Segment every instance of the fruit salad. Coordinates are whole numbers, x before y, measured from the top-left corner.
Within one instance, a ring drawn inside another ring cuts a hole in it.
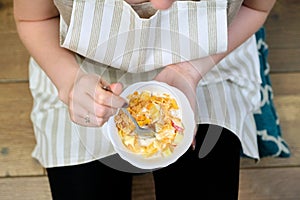
[[[129,105],[127,109],[136,120],[141,127],[151,127],[156,133],[154,138],[148,138],[140,137],[134,132],[135,126],[128,116],[120,110],[114,118],[118,133],[122,141],[126,148],[135,153],[144,156],[146,159],[154,156],[162,156],[166,157],[172,154],[177,145],[182,141],[184,134],[184,127],[181,118],[181,111],[175,99],[171,95],[166,93],[158,94],[148,91],[136,91],[127,97],[129,100]]]

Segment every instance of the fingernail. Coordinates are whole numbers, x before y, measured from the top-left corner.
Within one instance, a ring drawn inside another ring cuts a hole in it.
[[[129,105],[126,101],[122,106],[122,108],[127,108]]]
[[[112,92],[112,91],[109,85],[105,86],[102,86],[102,89],[106,90],[104,91],[108,91]]]
[[[195,150],[196,146],[196,142],[197,141],[193,140],[192,145],[192,150]]]

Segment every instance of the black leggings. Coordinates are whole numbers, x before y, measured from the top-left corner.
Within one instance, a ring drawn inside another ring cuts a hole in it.
[[[155,183],[156,200],[183,199],[189,199],[212,200],[216,199],[227,200],[234,200],[238,199],[240,152],[241,148],[239,139],[232,133],[226,129],[211,129],[212,125],[200,125],[198,131],[196,138],[196,150],[190,149],[174,163],[162,169],[153,171]],[[132,177],[138,175],[120,171],[113,169],[98,161],[88,163],[74,166],[47,168],[48,176],[53,199],[56,200],[92,200],[96,199],[131,200],[131,193]],[[219,131],[222,130],[221,135],[213,149],[204,157],[199,160],[199,150],[206,135],[208,129]]]

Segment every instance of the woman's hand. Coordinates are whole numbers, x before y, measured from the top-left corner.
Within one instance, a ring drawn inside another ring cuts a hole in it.
[[[123,88],[121,83],[115,83],[110,85],[98,76],[94,74],[81,74],[77,79],[74,85],[69,94],[69,101],[68,103],[70,116],[72,121],[80,125],[85,126],[93,127],[102,126],[110,117],[116,113],[117,109],[123,106],[127,107],[126,106],[127,104],[126,100],[119,96]],[[101,88],[104,86],[109,86],[111,88],[112,92],[107,91]]]
[[[189,101],[191,106],[194,111],[196,110],[196,87],[200,79],[201,75],[200,73],[191,63],[187,62],[181,62],[183,63],[173,64],[165,67],[155,78],[156,81],[164,82],[172,86],[177,88],[183,92],[185,94]]]
[[[183,63],[173,64],[166,67],[156,76],[154,80],[167,83],[168,84],[179,89],[180,90],[185,94],[188,99],[191,106],[195,114],[196,112],[196,107],[197,109],[196,100],[196,88],[198,83],[201,78],[202,77],[200,72],[189,62],[181,62]],[[195,139],[192,144],[192,147],[195,148]],[[196,129],[195,127],[194,134],[196,134]]]

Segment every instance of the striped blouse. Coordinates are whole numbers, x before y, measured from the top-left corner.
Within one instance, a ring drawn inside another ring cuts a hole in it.
[[[163,67],[172,63],[190,60],[225,51],[227,46],[227,28],[241,4],[242,0],[228,1],[224,0],[176,1],[169,10],[155,11],[147,4],[143,4],[141,10],[139,6],[132,6],[121,0],[54,0],[55,3],[61,14],[60,27],[60,36],[61,46],[77,53],[78,62],[86,72],[99,74],[109,82],[122,82],[125,87],[135,82],[151,80],[158,74]],[[215,124],[227,128],[237,135],[241,142],[244,153],[250,157],[259,158],[258,154],[255,124],[252,113],[259,105],[260,96],[259,89],[260,85],[259,64],[255,36],[252,36],[244,43],[207,73],[199,83],[197,89],[197,101],[198,109],[196,121],[200,124],[204,123]],[[98,128],[83,127],[72,122],[69,117],[67,106],[59,100],[56,88],[36,62],[31,57],[29,66],[30,70],[30,88],[34,101],[31,117],[33,124],[37,143],[32,154],[44,167],[66,166],[84,163],[111,155],[115,152],[106,134],[105,126]],[[143,18],[140,11],[145,15],[150,16]]]

